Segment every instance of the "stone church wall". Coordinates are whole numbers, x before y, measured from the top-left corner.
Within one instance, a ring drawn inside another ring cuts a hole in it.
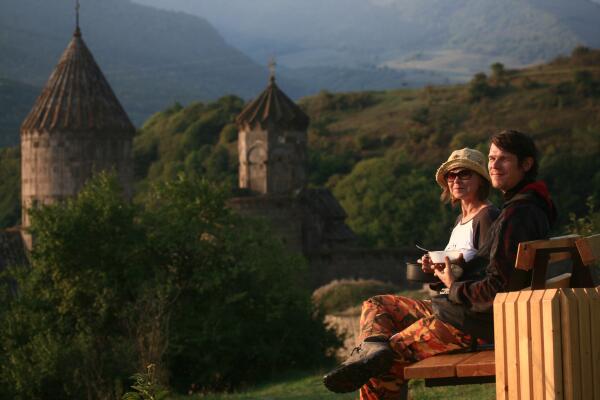
[[[126,197],[130,198],[132,193],[133,167],[131,154],[132,150],[131,138],[120,135],[104,133],[102,135],[89,133],[59,132],[52,133],[36,132],[23,132],[21,136],[22,194],[22,226],[30,226],[27,211],[35,202],[46,204],[76,195],[94,173],[105,170],[117,170],[119,180],[123,187]]]
[[[229,201],[229,206],[241,214],[246,216],[264,218],[268,221],[277,236],[281,237],[285,245],[291,250],[295,252],[302,253],[303,248],[302,237],[302,227],[303,215],[301,207],[288,196],[254,196],[252,197],[240,197],[234,198]]]
[[[229,206],[243,215],[264,218],[268,221],[277,236],[281,237],[290,250],[304,254],[308,261],[310,270],[308,286],[313,290],[336,279],[373,279],[393,283],[402,287],[411,288],[420,286],[406,281],[405,265],[407,261],[413,262],[422,254],[416,249],[385,250],[369,249],[355,247],[341,246],[307,254],[303,249],[303,242],[308,239],[303,237],[303,223],[306,223],[307,214],[300,204],[287,196],[251,196],[234,198],[229,201]]]

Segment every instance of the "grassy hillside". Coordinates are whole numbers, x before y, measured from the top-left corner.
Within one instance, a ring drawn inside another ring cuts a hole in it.
[[[557,233],[566,231],[570,213],[585,215],[590,211],[585,199],[593,195],[600,202],[600,70],[597,66],[600,59],[600,52],[578,47],[571,56],[557,59],[550,63],[520,70],[509,70],[498,64],[488,76],[479,75],[469,84],[388,91],[335,94],[323,92],[299,102],[311,118],[309,133],[309,172],[311,184],[331,187],[348,212],[350,225],[371,245],[394,246],[426,236],[425,240],[435,245],[444,240],[453,212],[439,205],[438,192],[433,180],[434,171],[453,149],[469,146],[486,151],[490,134],[508,128],[523,130],[534,136],[541,152],[541,177],[548,182],[560,211]],[[233,120],[242,105],[241,100],[231,97],[216,103],[173,107],[152,117],[141,130],[135,142],[138,177],[142,183],[172,177],[179,171],[192,170],[216,179],[227,179],[235,186],[237,169],[236,129]]]
[[[421,90],[407,90],[337,95],[323,93],[316,97],[304,99],[302,104],[312,118],[310,137],[311,148],[322,154],[352,154],[357,160],[383,156],[386,152],[401,151],[407,154],[413,166],[428,168],[432,171],[447,157],[452,149],[468,146],[486,150],[490,134],[507,128],[523,130],[534,136],[541,153],[541,177],[548,182],[561,211],[561,224],[567,223],[569,211],[581,214],[587,212],[586,197],[593,195],[600,201],[600,67],[600,52],[578,47],[571,57],[560,58],[548,64],[515,71],[500,69],[489,77],[480,76],[468,85],[437,87],[427,87]],[[329,178],[328,185],[335,189],[344,177],[334,175]],[[341,198],[345,195],[338,190],[336,194]],[[350,215],[351,222],[356,216]]]

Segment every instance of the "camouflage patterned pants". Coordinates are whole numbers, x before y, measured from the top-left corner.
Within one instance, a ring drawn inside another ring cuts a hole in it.
[[[469,347],[471,339],[469,335],[462,332],[452,326],[437,319],[433,316],[430,301],[422,301],[394,295],[383,295],[372,297],[363,303],[360,324],[360,341],[369,336],[381,335],[389,338],[391,348],[397,354],[389,374],[377,378],[373,378],[360,389],[360,400],[394,400],[403,399],[402,392],[404,382],[403,368],[409,364],[437,354]]]

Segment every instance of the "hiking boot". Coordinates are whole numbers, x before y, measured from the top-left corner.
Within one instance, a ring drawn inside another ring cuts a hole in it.
[[[370,378],[379,376],[389,371],[393,362],[394,354],[390,347],[387,339],[379,337],[368,338],[352,351],[350,357],[339,366],[324,376],[323,380],[324,384],[330,391],[338,393],[344,393],[356,391],[366,383]]]

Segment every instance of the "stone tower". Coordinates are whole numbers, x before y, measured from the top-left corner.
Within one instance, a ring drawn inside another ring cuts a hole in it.
[[[47,204],[75,195],[94,173],[104,170],[112,170],[116,172],[127,197],[131,197],[133,176],[132,141],[135,129],[83,40],[78,24],[74,35],[29,114],[21,126],[22,215],[22,225],[25,229],[30,223],[27,209],[37,204]]]
[[[268,86],[256,99],[246,106],[237,118],[239,130],[238,142],[239,160],[239,186],[259,194],[267,194],[286,195],[304,187],[306,183],[307,139],[308,116],[287,96],[277,87],[273,71]]]

